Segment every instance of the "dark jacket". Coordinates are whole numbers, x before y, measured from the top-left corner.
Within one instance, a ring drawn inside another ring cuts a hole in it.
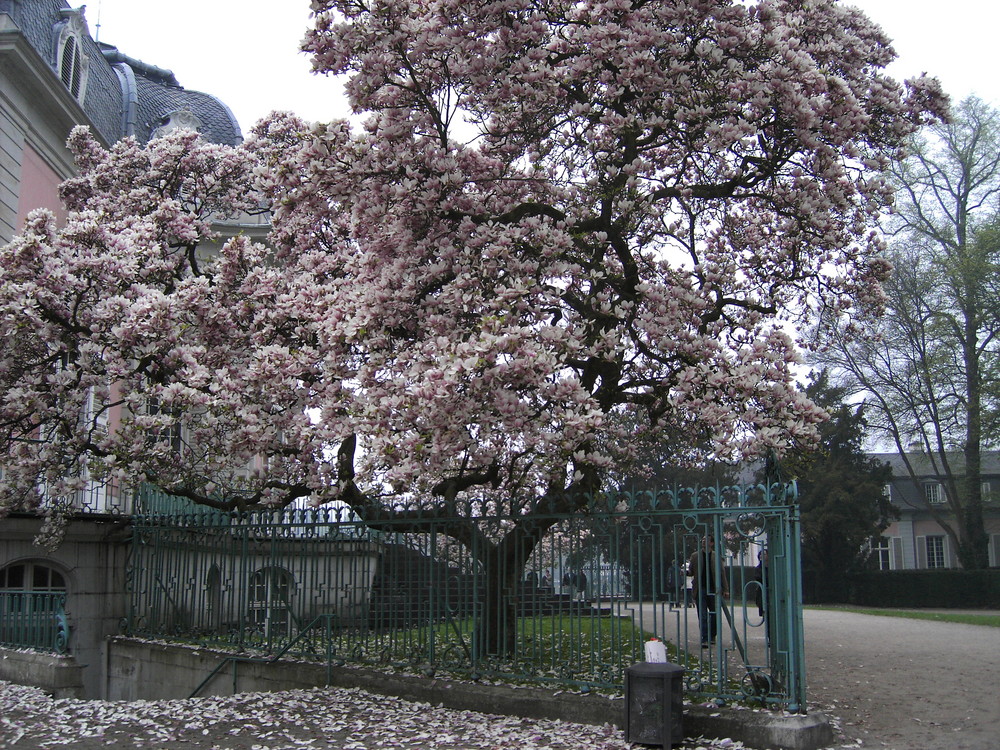
[[[715,567],[715,551],[709,552],[702,547],[689,558],[689,571],[693,578],[693,592],[696,596],[702,592],[711,595],[718,593],[715,589],[714,571]],[[721,570],[721,581],[722,595],[727,598],[729,594],[729,585],[724,565]]]

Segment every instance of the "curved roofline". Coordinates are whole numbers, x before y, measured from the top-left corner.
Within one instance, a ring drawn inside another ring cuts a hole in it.
[[[102,42],[100,43],[102,55],[111,64],[124,63],[137,70],[144,76],[163,84],[180,87],[174,73],[170,70],[146,63],[142,61],[124,54],[115,47]]]
[[[213,97],[225,111],[228,115],[234,129],[236,137],[238,142],[242,142],[244,139],[240,124],[235,115],[228,105],[224,102],[217,98]]]

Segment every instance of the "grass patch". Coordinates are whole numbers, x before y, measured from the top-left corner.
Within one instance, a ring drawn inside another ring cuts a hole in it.
[[[914,610],[868,608],[845,606],[818,606],[812,605],[805,609],[840,611],[869,615],[944,622],[992,627],[1000,627],[1000,615]]]
[[[540,687],[558,685],[620,696],[626,668],[645,659],[645,644],[654,634],[637,626],[629,616],[571,617],[556,615],[517,618],[515,626],[515,645],[512,652],[500,657],[483,656],[474,669],[461,657],[470,655],[475,637],[476,621],[471,618],[390,633],[381,643],[381,652],[388,666],[405,669],[408,658],[410,668],[421,669],[420,659],[413,661],[414,654],[425,654],[433,634],[436,668],[459,679],[475,675],[503,683]],[[701,676],[710,689],[719,679],[718,671],[696,653],[684,653],[673,642],[665,641],[668,661],[684,667],[690,676]],[[739,682],[731,680],[727,691],[739,696]],[[359,663],[364,663],[371,649],[360,655]],[[449,657],[459,656],[458,663],[452,662]]]
[[[573,671],[590,669],[599,664],[629,665],[644,658],[644,642],[653,636],[636,627],[630,618],[609,616],[590,618],[557,616],[550,616],[518,618],[514,624],[516,645],[514,653],[508,657],[516,661],[521,670],[542,673],[563,669],[572,664]],[[409,631],[400,631],[394,634],[393,644],[425,644],[432,631],[438,650],[463,646],[470,649],[475,635],[475,621],[469,617],[455,622],[439,623],[430,629],[420,628]],[[677,657],[676,649],[669,642],[667,646],[671,656]]]

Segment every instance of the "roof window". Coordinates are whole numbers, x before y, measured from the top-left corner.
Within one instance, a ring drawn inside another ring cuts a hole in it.
[[[201,132],[204,125],[200,118],[189,109],[184,108],[170,112],[162,116],[159,126],[154,129],[150,135],[151,139],[162,137],[175,130],[182,129],[189,129],[197,132]]]
[[[90,35],[83,15],[85,5],[78,9],[62,9],[63,20],[56,24],[54,31],[56,36],[55,61],[60,79],[77,101],[82,102],[85,96],[89,65],[89,58],[83,51],[83,38]]]

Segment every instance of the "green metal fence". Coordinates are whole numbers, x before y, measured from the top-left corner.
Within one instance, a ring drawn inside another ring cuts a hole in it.
[[[62,654],[67,652],[69,632],[65,611],[66,594],[62,592],[39,591],[20,589],[0,589],[0,646],[15,648],[25,648]]]
[[[750,699],[801,711],[804,697],[797,517],[792,488],[759,486],[620,493],[594,498],[582,512],[567,517],[536,508],[530,519],[468,516],[423,518],[416,534],[413,518],[365,523],[344,507],[226,514],[193,512],[193,508],[146,493],[146,507],[158,511],[137,516],[129,571],[129,631],[135,635],[195,642],[253,656],[288,654],[336,665],[350,663],[425,673],[572,685],[584,689],[622,687],[625,668],[643,659],[644,644],[653,636],[667,642],[670,660],[686,667],[685,689],[698,699]],[[698,601],[682,569],[707,535],[718,540],[719,551],[708,574],[712,589],[729,594],[711,614],[719,637],[702,649]],[[758,555],[767,549],[768,565],[758,568]]]

